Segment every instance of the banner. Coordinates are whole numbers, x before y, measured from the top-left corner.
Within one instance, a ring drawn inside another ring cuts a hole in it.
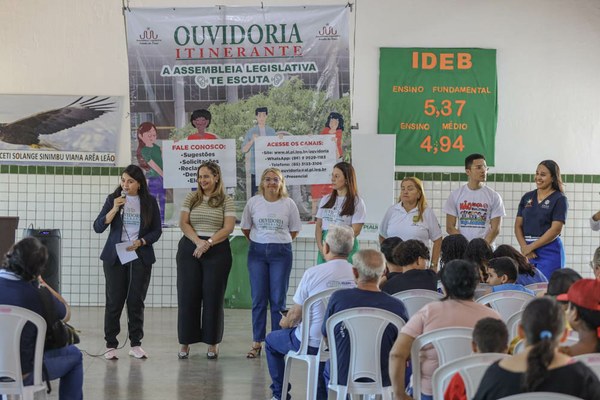
[[[350,158],[349,122],[350,118],[349,37],[349,6],[237,7],[216,6],[200,8],[134,8],[126,10],[127,40],[129,58],[132,143],[132,159],[141,166],[154,181],[154,193],[165,210],[168,223],[177,222],[180,207],[176,203],[186,195],[165,189],[167,163],[183,166],[186,156],[165,151],[165,141],[233,139],[236,145],[234,170],[226,170],[235,183],[227,191],[233,196],[240,214],[247,199],[256,192],[258,183],[255,141],[261,137],[276,136],[278,131],[291,135],[330,135],[337,142],[336,159]],[[305,186],[311,181],[306,180],[292,192],[303,219],[308,221],[312,218],[311,201],[318,201]],[[200,160],[202,151],[191,149],[185,152],[191,158]]]
[[[13,95],[0,95],[0,164],[51,165],[115,165],[118,140],[121,125],[123,98],[107,96]]]
[[[495,165],[495,137],[497,121],[497,94],[496,49],[453,48],[434,49],[428,48],[380,48],[380,59],[378,134],[396,134],[396,165],[423,165],[464,166],[464,158],[473,153],[484,154],[489,165]]]

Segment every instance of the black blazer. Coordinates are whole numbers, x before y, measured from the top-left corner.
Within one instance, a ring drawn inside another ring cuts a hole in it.
[[[152,265],[156,260],[152,244],[158,241],[162,233],[160,212],[156,201],[153,196],[150,206],[152,207],[152,219],[151,223],[148,227],[144,228],[144,221],[142,216],[140,223],[139,239],[144,239],[147,244],[138,248],[136,251],[138,256],[145,265]],[[113,219],[110,225],[110,232],[100,257],[101,260],[113,264],[118,260],[115,245],[121,242],[121,236],[123,227],[123,223],[120,212]],[[100,213],[94,222],[93,226],[96,233],[101,233],[105,231],[108,226],[105,222],[106,216],[113,206],[114,202],[114,195],[110,193],[107,197],[104,205]],[[141,204],[141,207],[148,206],[148,204]]]

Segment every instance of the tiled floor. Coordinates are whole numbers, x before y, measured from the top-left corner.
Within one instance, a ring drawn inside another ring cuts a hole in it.
[[[147,308],[145,315],[145,337],[142,345],[150,357],[144,361],[128,357],[129,343],[119,351],[119,361],[107,361],[100,357],[94,357],[84,354],[84,398],[93,400],[140,399],[146,400],[163,399],[216,399],[268,399],[272,396],[269,388],[270,382],[264,350],[259,359],[246,359],[245,355],[251,344],[250,310],[225,310],[225,333],[218,360],[206,360],[206,344],[192,345],[189,360],[179,360],[176,355],[179,349],[176,332],[177,312],[176,308]],[[80,349],[91,354],[99,354],[104,351],[103,330],[103,307],[73,307],[71,323],[81,331]],[[305,398],[305,367],[301,364],[294,364],[291,383],[297,382],[292,391],[292,397],[300,399]],[[58,399],[56,381],[49,399]],[[125,332],[121,332],[120,340],[125,337]],[[121,327],[127,327],[123,318]]]

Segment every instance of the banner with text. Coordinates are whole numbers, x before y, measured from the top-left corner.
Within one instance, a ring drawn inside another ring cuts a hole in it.
[[[288,185],[317,184],[326,184],[331,182],[331,172],[337,161],[336,154],[336,141],[319,135],[311,135],[309,136],[285,136],[281,138],[275,137],[259,137],[256,142],[256,165],[257,175],[261,175],[266,168],[275,167],[281,170]]]
[[[235,141],[231,139],[223,140],[203,140],[163,141],[162,147],[164,166],[164,188],[197,188],[197,169],[203,162],[212,161],[220,165],[224,187],[233,187],[236,185],[235,172],[236,165],[235,154]]]
[[[255,140],[260,137],[322,135],[336,137],[336,158],[350,160],[350,104],[349,17],[351,6],[317,6],[232,7],[224,6],[180,8],[127,8],[125,12],[129,66],[132,154],[133,162],[139,164],[153,181],[151,191],[158,199],[168,224],[178,221],[179,200],[186,196],[176,191],[179,184],[166,175],[170,167],[163,166],[166,141],[230,139],[235,141],[235,162],[228,172],[235,181],[227,192],[234,197],[239,214],[245,203],[256,191],[256,173],[261,156],[256,155]],[[304,220],[311,221],[310,180],[299,181],[293,198]],[[176,171],[188,161],[183,151],[172,160]],[[165,182],[175,186],[172,194],[160,186]],[[229,168],[230,162],[218,159],[221,165]],[[290,165],[287,169],[302,169],[302,165]]]
[[[497,122],[497,92],[496,49],[458,48],[380,48],[380,59],[378,134],[396,134],[396,165],[432,165],[455,166],[464,165],[464,159],[468,154],[477,153],[484,154],[489,165],[495,165],[495,137]]]

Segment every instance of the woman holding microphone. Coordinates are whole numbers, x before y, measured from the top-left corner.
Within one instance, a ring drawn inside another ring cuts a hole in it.
[[[128,329],[131,345],[130,356],[137,358],[147,358],[147,353],[140,347],[143,336],[144,302],[150,282],[152,265],[156,260],[152,245],[159,239],[162,233],[160,212],[156,199],[150,195],[144,174],[140,167],[130,164],[122,173],[120,185],[107,197],[104,205],[93,225],[96,233],[103,233],[110,225],[110,231],[101,255],[106,283],[106,299],[104,325],[106,346],[105,359],[118,360],[117,349],[119,344],[117,337],[120,331],[120,317],[126,301],[127,303]],[[135,252],[136,259],[122,264],[117,254],[117,244],[127,242],[126,252]]]
[[[184,235],[179,242],[176,259],[177,265],[178,311],[178,338],[181,345],[178,357],[183,360],[189,358],[189,344],[203,342],[208,344],[207,359],[214,359],[218,358],[218,345],[222,339],[224,327],[224,313],[223,308],[225,291],[232,264],[232,256],[228,238],[234,229],[236,218],[234,201],[224,191],[220,166],[213,162],[204,162],[199,167],[197,172],[198,190],[187,195],[182,205],[179,224]]]
[[[530,262],[549,279],[553,271],[565,267],[565,254],[563,244],[560,235],[566,220],[568,205],[567,197],[564,195],[559,166],[553,160],[544,160],[537,166],[535,177],[536,190],[526,193],[520,201],[514,228],[516,238],[520,245],[522,254],[528,258]]]
[[[356,238],[360,234],[363,225],[366,219],[366,208],[363,200],[358,195],[355,171],[351,164],[347,162],[339,162],[334,166],[332,174],[332,192],[321,199],[316,217],[315,230],[315,237],[318,250],[317,264],[321,264],[325,261],[323,257],[323,241],[326,236],[329,225],[344,225],[351,226],[354,232],[355,240],[353,249],[348,258],[350,263],[354,253],[358,250],[358,242]]]
[[[241,220],[241,230],[250,241],[248,256],[248,267],[251,287],[253,342],[251,349],[247,354],[247,358],[255,358],[261,355],[262,345],[266,335],[267,301],[270,305],[271,313],[271,331],[278,330],[281,317],[280,312],[285,309],[287,292],[292,264],[292,248],[291,243],[301,229],[301,222],[298,209],[293,200],[288,197],[284,178],[280,170],[276,168],[266,168],[262,175],[259,187],[259,193],[251,198],[246,205]]]

